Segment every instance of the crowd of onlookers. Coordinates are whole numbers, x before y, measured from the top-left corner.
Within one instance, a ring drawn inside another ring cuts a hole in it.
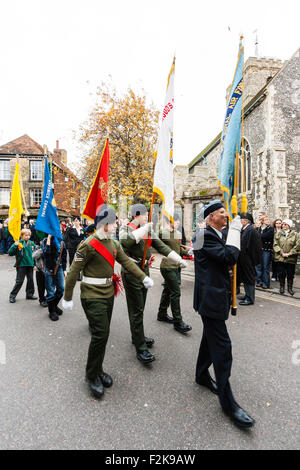
[[[261,212],[258,217],[258,221],[253,225],[261,237],[262,247],[261,263],[256,266],[256,276],[257,287],[270,288],[270,280],[275,281],[279,281],[280,285],[280,293],[284,294],[285,288],[285,279],[287,279],[287,289],[290,294],[294,296],[293,283],[297,261],[297,255],[300,254],[300,239],[299,235],[296,231],[292,230],[294,225],[292,219],[275,219],[272,223],[268,215]],[[270,275],[270,269],[272,272],[272,278]]]
[[[34,295],[33,268],[36,267],[36,281],[40,305],[49,309],[49,317],[56,321],[63,311],[57,306],[63,294],[64,279],[66,275],[67,255],[71,266],[77,248],[80,242],[94,232],[96,226],[89,221],[83,226],[79,217],[75,217],[72,222],[71,217],[61,221],[60,226],[64,242],[58,245],[51,235],[36,230],[34,220],[22,221],[20,241],[15,242],[9,232],[7,220],[0,224],[0,253],[16,256],[17,275],[15,285],[10,295],[10,302],[14,303],[17,295],[26,277],[27,279],[26,292],[26,299],[38,299]],[[241,305],[250,305],[254,303],[255,281],[257,286],[266,289],[270,288],[270,281],[279,281],[281,294],[285,293],[285,282],[287,278],[287,289],[290,295],[294,295],[293,285],[297,256],[300,252],[300,236],[293,228],[293,222],[289,219],[276,219],[271,223],[270,217],[261,211],[258,216],[258,220],[254,223],[251,213],[240,215],[243,227],[241,234],[241,250],[238,262],[238,292],[240,283],[244,283],[245,295],[239,297]],[[127,220],[119,219],[119,226],[129,221]],[[205,221],[197,229],[205,229]],[[118,238],[118,229],[115,237]]]

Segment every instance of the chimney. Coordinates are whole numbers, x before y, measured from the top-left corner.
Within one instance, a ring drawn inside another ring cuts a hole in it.
[[[56,140],[56,147],[53,152],[54,156],[54,159],[58,162],[56,163],[62,162],[63,164],[67,166],[67,151],[59,148],[59,140]]]

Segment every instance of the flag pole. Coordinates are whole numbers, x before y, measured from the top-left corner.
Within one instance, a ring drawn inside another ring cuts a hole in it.
[[[148,246],[149,235],[148,235],[145,241],[144,254],[143,253],[142,269],[143,271],[145,264],[146,258]],[[150,223],[152,219],[152,209],[154,204],[155,198],[155,192],[153,192],[152,195],[152,199],[150,209],[148,222]]]
[[[233,219],[237,214],[238,213],[237,206],[237,198],[236,194],[237,194],[238,179],[239,159],[239,155],[237,150],[236,152],[235,165],[234,188],[234,193],[232,197],[231,204],[231,208]],[[233,274],[232,275],[232,302],[231,315],[236,316],[237,312],[237,304],[236,300],[237,288],[237,264],[235,264],[232,269]]]
[[[244,63],[243,66],[243,83],[242,96],[241,119],[241,131],[242,163],[243,193],[241,205],[241,212],[247,211],[247,201],[245,193],[245,186],[244,163],[244,138],[243,136],[244,132],[243,119],[244,87]],[[239,161],[239,157],[238,150],[236,150],[235,166],[234,187],[234,193],[232,197],[231,206],[232,214],[234,218],[238,214],[237,205],[237,191],[238,183]],[[232,303],[231,314],[236,317],[237,311],[236,293],[237,289],[237,264],[235,264],[232,269],[233,273],[232,284]],[[240,36],[240,41],[243,42],[243,35]],[[243,44],[242,47],[243,50]]]

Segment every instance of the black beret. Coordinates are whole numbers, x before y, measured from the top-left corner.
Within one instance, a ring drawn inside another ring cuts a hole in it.
[[[134,204],[131,209],[131,213],[132,217],[138,216],[147,213],[147,207],[145,205],[141,204]]]
[[[95,218],[94,223],[95,221],[95,226],[110,224],[114,223],[117,219],[116,213],[114,209],[110,208],[102,208]]]
[[[241,213],[239,214],[241,219],[245,219],[249,220],[251,224],[254,224],[254,221],[252,215],[249,213]]]
[[[214,200],[212,201],[204,207],[204,219],[211,213],[221,208],[225,208],[220,200]]]

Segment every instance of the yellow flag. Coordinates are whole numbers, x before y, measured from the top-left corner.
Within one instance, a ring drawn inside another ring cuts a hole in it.
[[[9,220],[8,229],[15,241],[18,241],[20,237],[21,227],[21,215],[23,211],[21,200],[21,195],[19,179],[19,162],[17,162],[15,171],[13,184],[9,212]]]

